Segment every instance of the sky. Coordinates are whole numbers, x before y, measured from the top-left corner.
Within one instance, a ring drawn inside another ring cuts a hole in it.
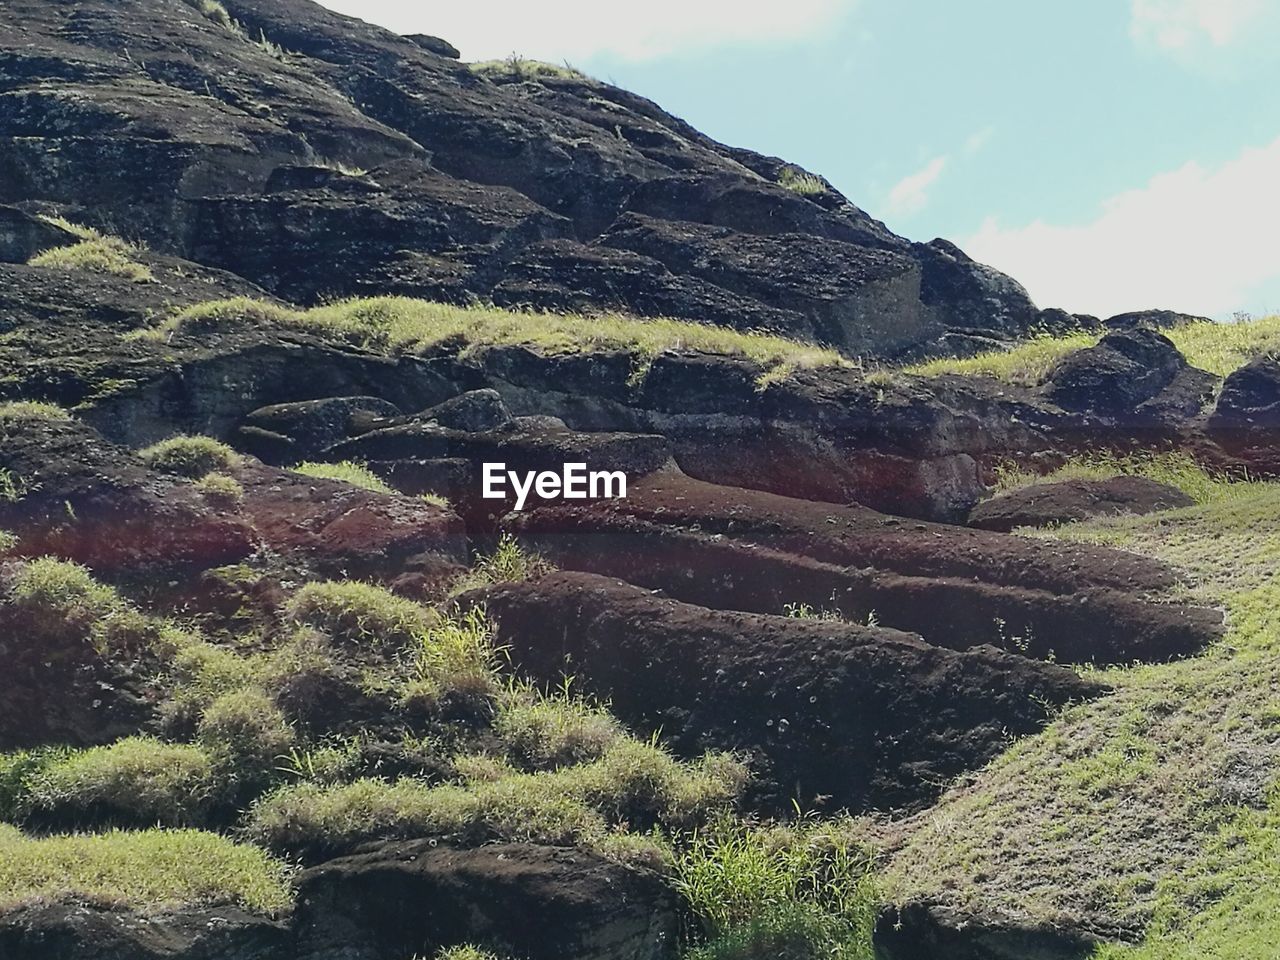
[[[1104,316],[1132,309],[1165,307],[1227,319],[1238,313],[1280,312],[1280,54],[1280,0],[851,0],[652,0],[612,4],[598,0],[450,0],[321,0],[331,8],[403,32],[431,33],[453,42],[468,61],[519,55],[573,66],[650,98],[716,139],[787,159],[822,174],[855,203],[900,234],[920,241],[942,236],[1022,281],[1038,304]]]

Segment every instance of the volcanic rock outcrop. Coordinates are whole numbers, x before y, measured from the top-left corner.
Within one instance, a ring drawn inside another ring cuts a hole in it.
[[[0,113],[0,202],[57,210],[170,254],[231,271],[285,298],[300,302],[373,291],[554,309],[617,309],[779,331],[836,346],[852,355],[891,356],[960,348],[965,338],[1016,339],[1042,320],[1022,286],[943,241],[918,245],[895,235],[821,180],[775,158],[721,145],[641,97],[567,70],[472,69],[441,41],[400,37],[301,0],[227,0],[229,23],[181,0],[151,0],[125,6],[106,0],[13,0],[7,5]],[[27,231],[18,249],[46,243]],[[799,175],[808,186],[802,193],[787,187]]]

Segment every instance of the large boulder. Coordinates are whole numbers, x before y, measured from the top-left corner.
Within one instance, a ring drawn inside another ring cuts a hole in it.
[[[393,957],[434,956],[441,948],[476,942],[500,954],[530,960],[672,960],[678,952],[678,897],[657,875],[617,864],[582,850],[521,844],[497,844],[474,849],[441,848],[433,840],[380,843],[361,852],[327,862],[304,873],[299,882],[299,903],[294,921],[297,940],[296,956],[308,960],[382,960]]]
[[[336,397],[271,405],[252,411],[236,433],[237,446],[267,462],[278,464],[294,464],[317,457],[328,447],[372,427],[380,421],[401,416],[404,411],[380,397]]]
[[[1019,527],[1040,527],[1083,520],[1093,517],[1126,514],[1143,514],[1192,505],[1195,501],[1176,487],[1145,478],[1123,476],[1100,480],[1077,479],[1035,484],[995,496],[978,504],[970,514],[968,525],[981,529],[1007,532]]]
[[[283,925],[228,907],[165,912],[113,909],[72,902],[36,903],[0,915],[0,960],[276,960],[291,956],[288,933]]]
[[[1139,326],[1108,333],[1096,346],[1072,352],[1053,368],[1043,389],[1046,398],[1064,409],[1136,424],[1184,419],[1194,415],[1211,396],[1218,378],[1190,366],[1172,342],[1154,329]]]
[[[49,249],[77,242],[78,238],[71,232],[60,226],[27,213],[13,206],[0,205],[0,263],[24,263],[39,254]]]
[[[1229,452],[1249,465],[1270,471],[1280,468],[1280,361],[1272,357],[1261,357],[1250,362],[1234,372],[1227,378],[1206,426],[1209,436]]]

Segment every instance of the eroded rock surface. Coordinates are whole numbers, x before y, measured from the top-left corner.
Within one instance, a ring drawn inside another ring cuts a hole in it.
[[[587,573],[559,573],[531,583],[495,586],[482,597],[518,667],[549,684],[571,674],[611,703],[620,716],[644,729],[660,728],[676,749],[692,752],[712,746],[741,751],[754,761],[763,803],[782,811],[795,795],[805,807],[824,802],[836,807],[888,807],[918,803],[932,794],[933,784],[987,760],[1003,746],[1005,733],[1034,729],[1044,720],[1044,705],[1097,694],[1102,688],[1068,670],[983,646],[962,652],[933,646],[910,634],[883,627],[712,610],[659,597],[624,582]]]
[[[497,844],[474,849],[451,849],[426,840],[374,845],[367,851],[336,859],[306,872],[300,880],[300,902],[294,924],[297,939],[296,956],[316,960],[376,960],[389,956],[433,956],[440,948],[478,942],[505,955],[538,960],[670,960],[677,955],[679,922],[677,898],[658,876],[617,864],[581,850],[520,844]]]

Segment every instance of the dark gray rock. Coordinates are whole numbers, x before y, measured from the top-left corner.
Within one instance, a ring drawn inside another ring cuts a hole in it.
[[[170,0],[142,0],[127,9],[112,0],[9,0],[3,41],[8,94],[0,103],[0,204],[43,203],[147,244],[154,250],[233,272],[283,298],[305,303],[372,292],[562,308],[602,307],[777,330],[859,355],[885,357],[937,351],[947,331],[965,329],[1014,340],[1032,329],[1039,314],[1020,285],[942,241],[913,245],[852,204],[830,185],[804,196],[780,185],[787,162],[719,144],[640,96],[582,76],[478,76],[442,40],[424,35],[403,37],[302,0],[227,0],[241,33]]]
[[[1189,366],[1171,341],[1154,330],[1140,327],[1107,334],[1096,346],[1071,353],[1053,368],[1043,389],[1046,398],[1064,409],[1114,418],[1132,417],[1142,404],[1153,399]]]
[[[68,245],[77,242],[78,238],[68,230],[29,214],[15,207],[0,205],[0,263],[25,263],[33,257],[51,248]]]
[[[276,960],[290,956],[288,932],[282,925],[231,907],[199,909],[155,914],[94,907],[76,903],[44,903],[21,908],[0,916],[0,960]]]
[[[1253,360],[1234,372],[1226,380],[1205,428],[1209,436],[1233,455],[1264,469],[1280,468],[1280,360],[1268,356]]]
[[[1171,329],[1191,323],[1208,323],[1213,321],[1209,318],[1166,309],[1148,309],[1114,315],[1101,322],[1104,327],[1114,330],[1128,330],[1144,327],[1155,329]]]
[[[461,59],[461,53],[457,48],[446,40],[435,36],[424,34],[405,34],[406,38],[429,52],[445,58],[456,60]]]
[[[278,464],[294,463],[315,458],[330,446],[402,415],[403,411],[384,399],[368,396],[354,396],[276,404],[258,409],[248,414],[237,435],[238,446],[267,462]]]
[[[439,846],[432,840],[380,844],[311,869],[301,877],[295,924],[299,960],[381,960],[392,957],[433,956],[441,948],[472,942],[504,955],[532,960],[670,960],[677,955],[678,899],[660,877],[614,863],[582,850],[521,844],[500,844],[465,850]]]
[[[466,392],[423,411],[414,418],[426,422],[434,422],[451,429],[475,432],[495,429],[511,422],[512,416],[500,394],[495,389],[488,388]]]

